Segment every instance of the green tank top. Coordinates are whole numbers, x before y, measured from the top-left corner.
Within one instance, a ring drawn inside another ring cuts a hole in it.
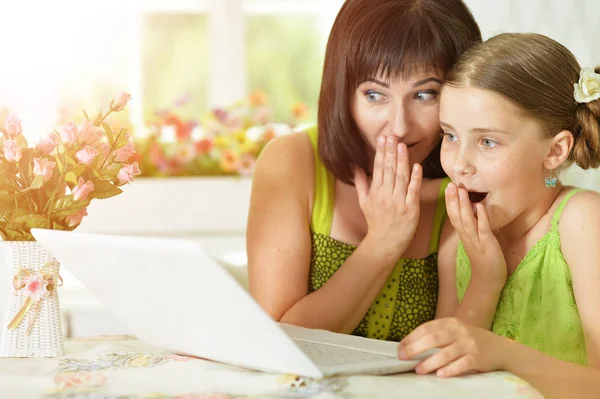
[[[423,259],[400,259],[389,276],[385,286],[353,333],[354,335],[390,341],[399,341],[419,325],[435,318],[438,290],[437,252],[441,228],[446,212],[445,208],[444,191],[450,179],[443,179],[439,190],[430,245],[430,255]],[[332,223],[335,197],[335,178],[326,168],[318,156],[317,145],[317,127],[306,129],[311,140],[315,156],[315,185],[311,224],[312,250],[309,285],[309,291],[314,292],[324,285],[342,265],[357,247],[334,239],[329,236]]]
[[[572,195],[581,190],[577,189],[569,192],[559,205],[552,218],[550,231],[538,241],[508,278],[499,299],[491,330],[497,334],[517,341],[554,357],[582,365],[587,365],[586,349],[583,331],[574,295],[570,270],[561,251],[561,245],[558,224],[565,205]],[[470,263],[461,242],[457,250],[456,273],[456,285],[459,302],[463,300],[471,275]]]

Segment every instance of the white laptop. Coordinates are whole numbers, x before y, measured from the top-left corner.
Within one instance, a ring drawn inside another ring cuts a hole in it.
[[[33,236],[49,251],[83,284],[141,340],[147,343],[176,353],[194,356],[265,372],[286,373],[315,378],[340,374],[390,374],[413,370],[419,360],[401,361],[396,358],[396,343],[280,324],[273,321],[228,272],[206,253],[198,242],[191,240],[120,236],[36,229],[32,229]]]

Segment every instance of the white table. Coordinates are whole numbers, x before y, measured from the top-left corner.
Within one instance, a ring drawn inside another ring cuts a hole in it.
[[[418,376],[412,373],[389,376],[358,376],[329,378],[320,380],[299,378],[292,375],[281,375],[261,373],[200,359],[177,356],[145,344],[130,336],[102,336],[72,339],[65,342],[65,356],[53,359],[24,359],[0,358],[0,397],[26,399],[32,398],[59,399],[185,399],[316,398],[443,398],[450,399],[541,398],[540,394],[527,383],[508,373],[500,372],[475,375],[460,378],[442,379],[432,376]]]

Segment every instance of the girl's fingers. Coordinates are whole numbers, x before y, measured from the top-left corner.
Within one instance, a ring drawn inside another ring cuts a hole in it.
[[[371,185],[372,188],[376,188],[380,187],[383,183],[384,163],[385,154],[386,148],[386,136],[379,136],[377,140],[376,152],[374,160],[373,177]]]
[[[479,232],[480,237],[486,237],[493,236],[489,219],[484,205],[480,203],[476,204],[477,216],[478,234]]]
[[[477,371],[475,367],[475,359],[473,354],[467,354],[445,366],[437,370],[437,376],[445,378],[468,374],[472,373]]]
[[[464,189],[460,188],[458,196],[459,198],[459,205],[461,218],[464,234],[472,240],[477,238],[477,221],[473,212],[472,206],[469,197],[468,192]]]
[[[401,360],[409,360],[430,350],[438,348],[442,348],[449,345],[455,341],[453,331],[444,329],[438,329],[440,330],[433,331],[410,343],[401,342],[398,346],[398,358]]]
[[[396,180],[397,160],[397,155],[398,149],[396,144],[396,140],[392,137],[390,135],[387,139],[384,162],[383,181],[382,187],[386,188],[385,189],[384,195],[392,195],[394,188]]]
[[[462,351],[460,346],[455,342],[449,345],[448,345],[436,353],[424,360],[417,366],[415,371],[419,374],[428,374],[452,363],[464,355],[463,351]]]
[[[420,192],[422,184],[422,167],[418,164],[414,164],[412,173],[408,187],[406,197],[406,203],[407,207],[414,209],[420,206]]]
[[[449,183],[445,190],[446,206],[448,217],[452,224],[455,229],[460,233],[463,231],[463,227],[462,222],[459,202],[458,195],[458,190],[457,186],[453,183]]]

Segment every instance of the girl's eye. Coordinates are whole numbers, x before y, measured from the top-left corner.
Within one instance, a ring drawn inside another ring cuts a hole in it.
[[[457,136],[451,133],[444,133],[444,135],[447,141],[450,142],[456,142],[458,140]]]
[[[376,91],[368,90],[365,94],[366,97],[369,102],[380,102],[383,98],[384,97],[383,94]]]
[[[482,141],[483,145],[487,148],[492,148],[496,147],[497,143],[497,142],[491,139],[483,139]]]
[[[417,93],[416,92],[415,98],[420,101],[423,102],[430,100],[436,97],[437,96],[437,92],[432,90],[427,90],[429,91],[421,91]]]

